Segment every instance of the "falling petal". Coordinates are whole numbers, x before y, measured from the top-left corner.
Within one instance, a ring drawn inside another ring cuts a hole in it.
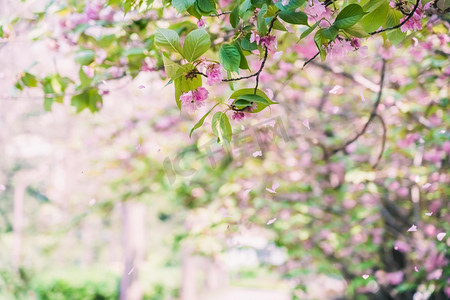
[[[139,88],[140,89],[144,89],[146,87],[143,85],[139,85],[138,89]]]
[[[305,120],[301,123],[309,130],[310,130],[310,126],[309,121],[308,119]]]
[[[284,51],[277,51],[279,52],[275,52],[273,55],[273,58],[276,60],[280,58],[282,56],[283,52]]]
[[[427,183],[423,185],[422,188],[427,189],[432,185],[429,183]]]
[[[395,246],[394,249],[397,250],[400,248],[397,246]]]
[[[442,241],[446,235],[446,233],[440,233],[438,234],[437,235],[437,239],[440,241]]]
[[[245,129],[245,128],[242,124],[241,126],[241,130],[244,131]]]
[[[432,216],[433,212],[429,212],[424,214],[427,216]]]
[[[277,182],[272,185],[272,190],[276,190],[279,186],[279,182],[278,184]]]
[[[416,226],[413,224],[408,230],[408,232],[413,232],[417,231],[417,226]]]
[[[335,85],[329,92],[331,94],[339,94],[343,92],[343,87],[339,85]]]
[[[420,182],[420,178],[417,174],[414,179],[415,183],[416,183]]]
[[[96,199],[94,198],[92,198],[89,202],[89,206],[93,206],[96,202]]]
[[[272,100],[274,95],[273,91],[271,89],[267,89],[265,90],[268,98]]]
[[[417,47],[419,42],[418,43],[418,39],[414,37],[412,39],[414,42],[414,47]]]
[[[417,266],[414,267],[415,272],[419,272],[419,270]]]
[[[335,106],[334,108],[333,106],[333,113],[336,114],[339,112],[339,107]]]
[[[244,190],[244,195],[246,195],[247,196],[251,190],[252,189],[246,189],[248,190]]]
[[[253,153],[253,157],[262,156],[262,151],[257,151]]]
[[[439,131],[441,132],[439,133],[443,134],[447,131],[444,129]]]
[[[368,274],[364,274],[363,276],[362,274],[362,278],[366,280],[368,277],[369,279],[369,275]]]
[[[364,97],[362,89],[360,92],[361,99],[364,103],[365,102],[365,98]]]
[[[278,218],[274,218],[272,219],[271,219],[265,224],[269,225],[274,223],[277,219]]]
[[[132,274],[135,268],[134,265],[130,271],[129,271],[127,275],[131,275],[131,272]]]

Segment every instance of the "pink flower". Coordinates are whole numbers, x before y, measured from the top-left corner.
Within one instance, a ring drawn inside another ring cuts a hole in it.
[[[321,19],[327,11],[326,7],[319,1],[317,0],[310,0],[309,2],[308,0],[308,5],[305,7],[304,12],[316,18],[317,19]]]
[[[252,32],[250,38],[250,43],[256,42],[257,45],[259,45],[261,37],[260,39],[260,37],[257,32],[253,31]]]
[[[442,150],[448,155],[450,155],[450,141],[445,141],[442,146]]]
[[[191,91],[184,93],[180,96],[180,101],[183,107],[184,107],[190,112],[194,111],[201,107],[205,105],[205,100],[206,100],[208,96],[208,92],[205,88],[201,87],[200,86],[197,90]]]
[[[97,54],[96,58],[95,59],[95,63],[98,64],[102,64],[104,60],[105,60],[107,56],[107,52],[103,49],[99,49],[96,54]]]
[[[91,4],[87,4],[84,11],[86,15],[89,20],[98,20],[100,19],[99,12],[101,11],[102,5],[99,3],[89,3]]]
[[[327,57],[331,59],[332,58],[341,58],[346,56],[348,51],[353,51],[354,49],[351,42],[346,40],[344,40],[336,39],[336,40],[330,43],[327,50]]]
[[[236,121],[240,121],[244,119],[245,118],[245,114],[242,112],[238,112],[236,110],[232,116],[232,119]]]
[[[203,18],[200,18],[197,23],[198,28],[204,27],[205,26],[205,22]]]
[[[421,21],[423,17],[424,13],[424,9],[426,9],[430,6],[428,4],[427,7],[422,7],[421,3],[419,6],[416,10],[413,15],[406,23],[401,26],[400,31],[405,32],[409,30],[415,31],[416,30],[421,30],[422,28],[422,23]],[[406,19],[409,17],[407,15],[400,20],[401,23]]]
[[[260,38],[260,42],[261,46],[266,47],[267,47],[269,51],[273,51],[277,49],[277,41],[275,36],[270,36],[268,35]]]
[[[223,77],[221,72],[221,68],[220,64],[211,64],[207,67],[206,71],[207,79],[206,83],[210,86],[217,84],[221,82]]]
[[[207,89],[203,87],[199,87],[196,91],[194,91],[193,95],[195,99],[197,102],[206,100],[208,97],[209,93]]]

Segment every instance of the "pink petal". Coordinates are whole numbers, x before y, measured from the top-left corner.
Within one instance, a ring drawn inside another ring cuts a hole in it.
[[[427,216],[432,216],[433,212],[429,212],[424,214]]]
[[[417,231],[417,226],[413,225],[408,229],[408,232],[413,232]]]
[[[257,151],[253,153],[253,157],[262,156],[262,151]]]
[[[437,239],[440,241],[442,241],[446,235],[446,233],[440,233],[438,234],[437,235]]]
[[[144,89],[146,87],[143,85],[139,85],[138,88],[140,89]]]
[[[365,102],[365,98],[364,97],[362,89],[360,92],[361,99],[364,103]]]
[[[280,58],[283,53],[283,51],[277,51],[279,52],[275,52],[273,56],[273,58],[277,60],[278,59]]]
[[[272,218],[274,219],[271,219],[265,224],[269,225],[273,223],[278,219],[276,218]]]
[[[361,276],[363,277],[362,278],[366,280],[368,277],[369,279],[369,275],[365,274]]]
[[[427,189],[432,185],[430,183],[427,183],[422,186],[423,189]]]
[[[308,121],[307,119],[303,121],[302,124],[309,130],[310,130],[309,119]]]
[[[279,187],[279,183],[274,183],[272,186],[272,190],[274,190],[274,191]]]
[[[417,266],[415,266],[414,269],[416,272],[419,272],[419,270]]]

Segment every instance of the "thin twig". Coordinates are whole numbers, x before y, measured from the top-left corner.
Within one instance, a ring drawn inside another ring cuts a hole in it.
[[[346,147],[353,143],[357,140],[363,135],[364,135],[370,124],[377,114],[377,109],[381,101],[382,92],[384,84],[385,73],[386,65],[386,60],[383,59],[383,60],[380,79],[380,88],[378,93],[377,98],[374,104],[370,115],[368,120],[367,121],[364,125],[361,131],[354,136],[356,137],[354,137],[345,143],[341,146],[332,150],[330,155],[332,155],[340,151],[345,150]]]
[[[317,52],[314,56],[309,59],[303,64],[302,69],[308,64],[314,60],[320,53],[321,52]]]
[[[372,167],[375,169],[378,165],[381,159],[385,149],[386,140],[387,132],[387,128],[385,122],[382,117],[378,114],[375,114],[375,117],[379,119],[380,123],[382,124],[383,132],[381,149],[376,161],[373,165]]]

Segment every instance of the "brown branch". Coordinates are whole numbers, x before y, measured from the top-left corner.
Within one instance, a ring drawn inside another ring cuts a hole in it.
[[[387,128],[385,122],[382,117],[378,114],[375,114],[375,117],[379,119],[379,120],[382,125],[383,130],[382,143],[381,149],[376,161],[373,165],[372,167],[375,169],[378,165],[381,159],[385,149],[386,140],[387,132]]]
[[[345,150],[346,147],[353,143],[357,140],[363,135],[364,135],[370,124],[377,114],[377,109],[381,101],[382,92],[384,84],[385,73],[386,65],[386,60],[383,59],[383,60],[380,79],[380,88],[378,93],[377,98],[374,104],[370,115],[368,120],[367,121],[364,125],[361,131],[354,136],[356,137],[354,137],[345,143],[341,146],[332,150],[331,155],[335,154],[340,151]]]

